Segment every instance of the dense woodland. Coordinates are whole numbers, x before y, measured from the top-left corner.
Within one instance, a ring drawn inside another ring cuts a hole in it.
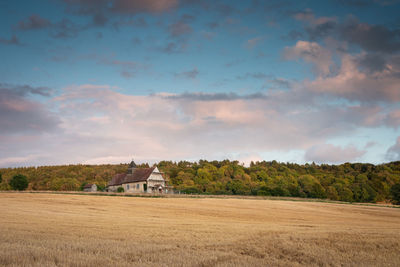
[[[193,194],[218,194],[284,196],[318,198],[325,198],[353,202],[370,202],[385,201],[391,198],[391,190],[393,186],[400,183],[400,161],[378,165],[355,163],[347,163],[339,165],[315,164],[307,164],[303,165],[287,163],[271,162],[252,162],[248,168],[235,161],[209,161],[201,160],[195,163],[184,161],[179,162],[163,161],[156,165],[164,173],[169,184],[182,193]],[[23,174],[28,178],[29,183],[28,190],[46,190],[69,191],[81,190],[85,183],[96,183],[100,189],[103,189],[114,174],[125,172],[129,164],[120,164],[118,165],[73,165],[15,168],[0,169],[2,180],[0,184],[0,190],[11,190],[8,182],[14,175]],[[148,164],[143,164],[138,167],[148,167]]]

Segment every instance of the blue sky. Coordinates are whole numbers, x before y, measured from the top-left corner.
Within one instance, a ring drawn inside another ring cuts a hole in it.
[[[303,163],[314,161],[318,163],[364,162],[381,163],[400,159],[400,2],[395,0],[265,1],[130,0],[57,0],[25,1],[19,0],[0,3],[0,124],[0,167],[84,163],[113,163],[126,162],[133,158],[140,162],[156,162],[160,160],[237,159],[246,163],[252,160],[273,160]]]

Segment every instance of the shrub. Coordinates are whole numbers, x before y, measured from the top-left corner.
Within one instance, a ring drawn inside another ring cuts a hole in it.
[[[2,174],[0,172],[0,184],[2,181]]]
[[[189,187],[184,189],[183,188],[182,193],[189,194],[200,194],[201,192],[198,188],[194,187]]]
[[[118,187],[117,192],[122,193],[120,192],[124,192],[124,188],[122,187]]]
[[[21,191],[26,189],[28,186],[28,181],[26,177],[26,176],[19,174],[14,176],[13,177],[9,183],[11,187],[13,190],[17,190]]]

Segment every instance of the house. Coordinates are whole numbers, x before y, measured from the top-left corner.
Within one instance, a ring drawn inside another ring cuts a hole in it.
[[[124,189],[124,192],[135,193],[169,193],[173,190],[166,186],[166,182],[162,174],[157,167],[147,168],[137,168],[137,165],[132,161],[129,166],[127,173],[116,174],[108,184],[107,187],[107,191],[116,192],[120,186]]]
[[[83,191],[88,192],[96,192],[97,190],[97,185],[95,184],[87,184],[83,187]]]

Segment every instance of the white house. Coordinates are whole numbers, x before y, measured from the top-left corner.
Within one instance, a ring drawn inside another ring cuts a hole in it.
[[[116,174],[108,184],[107,191],[116,192],[120,186],[124,189],[124,192],[135,193],[168,193],[168,189],[164,178],[162,173],[158,169],[157,167],[147,168],[137,168],[136,164],[132,161],[128,169],[127,173],[123,174]]]

